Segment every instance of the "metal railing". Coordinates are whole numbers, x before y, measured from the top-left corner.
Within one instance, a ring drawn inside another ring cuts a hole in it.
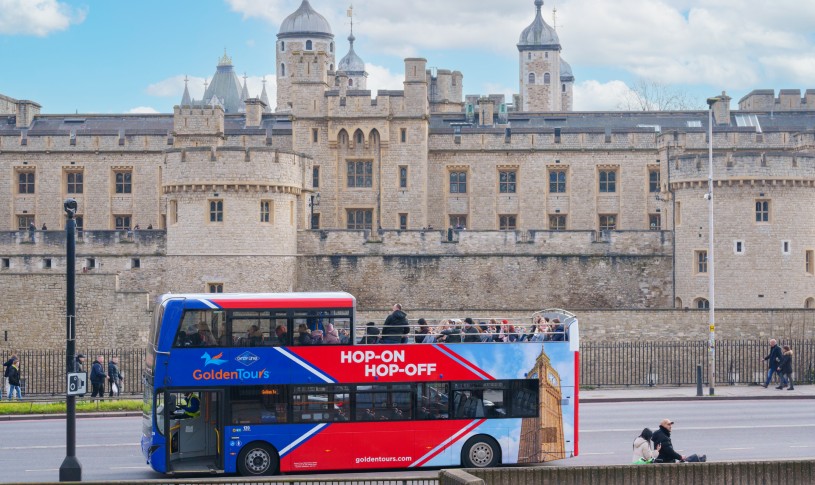
[[[621,386],[694,385],[696,381],[696,366],[701,365],[703,369],[708,369],[707,340],[685,342],[648,341],[638,342],[581,342],[580,386]],[[716,370],[718,382],[727,385],[763,383],[766,377],[768,365],[763,359],[769,352],[768,340],[716,340]],[[789,345],[793,351],[793,377],[796,384],[815,384],[815,339],[801,339],[796,340],[780,340],[778,345]],[[708,378],[705,371],[704,379]]]
[[[696,366],[701,364],[705,370],[708,364],[707,341],[677,342],[654,341],[630,342],[588,342],[583,340],[580,349],[580,386],[619,386],[696,385]],[[725,385],[764,383],[768,366],[762,358],[769,353],[767,340],[716,340],[717,381]],[[18,350],[24,399],[40,399],[51,396],[64,396],[66,392],[65,365],[65,350]],[[143,390],[141,378],[146,354],[145,349],[80,349],[80,353],[86,355],[86,370],[89,374],[91,365],[97,355],[103,355],[105,372],[111,356],[118,356],[120,370],[124,376],[123,395],[140,395]],[[793,363],[795,384],[815,384],[815,339],[780,340],[778,345],[790,345],[794,352]],[[7,350],[0,350],[0,357],[4,363],[12,353]]]

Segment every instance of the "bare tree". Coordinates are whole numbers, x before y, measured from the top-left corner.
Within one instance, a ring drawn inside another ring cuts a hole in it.
[[[699,109],[699,106],[695,104],[691,96],[686,92],[656,81],[649,81],[641,79],[635,82],[633,86],[629,86],[629,91],[625,98],[619,103],[618,109],[628,111],[674,111]]]

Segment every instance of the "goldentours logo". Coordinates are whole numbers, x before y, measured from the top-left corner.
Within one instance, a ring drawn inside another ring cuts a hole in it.
[[[258,356],[248,351],[246,351],[235,358],[236,361],[245,366],[250,366],[260,360]]]
[[[220,358],[224,355],[222,352],[214,356],[210,356],[208,352],[204,352],[201,357],[204,361],[204,367],[210,365],[214,365],[219,366],[223,364],[228,361]]]

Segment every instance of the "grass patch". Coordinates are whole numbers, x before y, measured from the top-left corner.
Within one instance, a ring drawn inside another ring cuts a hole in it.
[[[4,401],[0,403],[0,415],[52,414],[66,413],[66,405],[65,401],[44,402],[45,401],[17,402]],[[87,413],[117,411],[142,411],[142,400],[136,400],[118,399],[116,400],[78,400],[76,403],[76,411],[79,413]]]

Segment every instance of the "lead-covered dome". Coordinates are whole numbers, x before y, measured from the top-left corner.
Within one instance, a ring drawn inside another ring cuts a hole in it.
[[[560,77],[561,81],[566,82],[570,82],[574,81],[574,77],[572,69],[570,65],[560,56]]]
[[[523,48],[560,48],[560,43],[556,31],[543,20],[541,13],[541,8],[543,4],[543,0],[535,0],[536,12],[536,16],[532,24],[522,31],[520,36],[518,46],[520,50],[526,50]]]
[[[355,38],[352,33],[348,38],[350,45],[350,49],[347,55],[340,60],[337,70],[340,71],[344,71],[350,74],[365,72],[365,62],[355,53],[353,45]]]
[[[303,0],[299,8],[285,19],[282,23],[277,37],[285,36],[300,35],[306,34],[327,36],[333,38],[333,36],[330,25],[326,19],[312,8],[308,0]]]

